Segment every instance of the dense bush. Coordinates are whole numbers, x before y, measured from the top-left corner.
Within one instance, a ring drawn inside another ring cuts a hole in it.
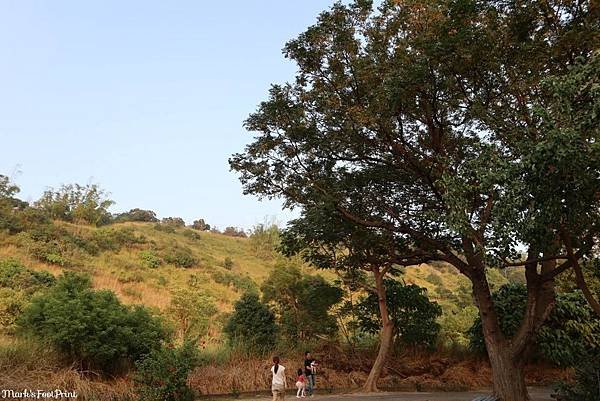
[[[561,293],[557,294],[555,307],[540,330],[536,339],[535,351],[554,363],[563,366],[577,366],[580,361],[589,355],[593,355],[600,350],[600,317],[596,316],[581,293],[577,291],[572,293]],[[524,316],[527,300],[527,292],[526,287],[520,284],[509,284],[502,287],[492,295],[502,331],[506,336],[511,337],[515,334]],[[486,351],[481,326],[481,321],[478,317],[470,331],[470,345],[473,350],[482,353]]]
[[[154,211],[135,208],[126,212],[118,214],[114,217],[113,222],[117,223],[124,222],[159,222]]]
[[[596,401],[600,400],[600,350],[597,350],[595,354],[590,354],[583,356],[575,367],[574,381],[570,383],[560,383],[557,390],[558,395],[557,399],[561,401]]]
[[[407,345],[431,347],[435,344],[441,326],[435,321],[442,313],[441,307],[435,302],[430,301],[426,293],[426,289],[413,284],[407,285],[397,280],[387,279],[385,281],[388,311],[394,326],[396,339]],[[381,325],[377,294],[371,292],[356,305],[359,326],[365,331],[374,334],[379,332]]]
[[[277,340],[277,328],[274,314],[267,305],[261,303],[257,293],[249,292],[242,295],[242,297],[235,303],[233,312],[224,326],[224,331],[228,336],[231,341],[245,344],[249,348],[266,351],[273,348]]]
[[[217,271],[211,272],[211,276],[215,282],[225,285],[229,286],[233,286],[237,291],[248,292],[258,292],[258,287],[254,281],[248,276],[243,276],[238,274],[227,272]]]
[[[191,229],[186,229],[182,231],[182,235],[187,238],[194,240],[200,240],[201,238],[200,234],[195,230]]]
[[[186,268],[190,268],[196,265],[198,262],[192,253],[191,249],[184,247],[175,245],[164,250],[162,257],[165,262],[179,267]]]
[[[61,241],[57,239],[36,239],[34,232],[21,232],[16,237],[17,243],[21,248],[25,249],[27,253],[36,259],[42,262],[53,264],[65,267],[71,265],[70,257],[68,256],[76,245],[70,242]]]
[[[77,184],[64,185],[57,190],[48,189],[35,204],[37,208],[44,211],[50,218],[72,222],[81,222],[97,226],[110,223],[113,218],[107,209],[115,203],[107,197],[107,193],[95,184],[89,184],[84,186]]]
[[[263,300],[274,305],[282,329],[282,333],[288,340],[309,338],[319,335],[330,335],[335,333],[337,329],[337,322],[335,316],[330,313],[330,309],[341,300],[343,293],[341,289],[330,284],[321,277],[305,274],[296,266],[285,262],[277,265],[260,287],[263,293]]]
[[[31,296],[52,286],[56,280],[50,273],[31,270],[26,268],[17,261],[8,259],[6,260],[0,259],[0,330],[7,332],[14,332],[16,321],[29,303]]]
[[[51,273],[43,271],[36,271],[25,268],[23,265],[16,261],[11,259],[0,259],[0,287],[6,288],[10,288],[23,291],[30,295],[40,289],[50,287],[57,281]]]
[[[137,235],[132,227],[122,227],[118,228],[110,227],[103,227],[94,231],[90,240],[99,250],[119,251],[122,247],[130,247],[137,244],[141,244],[145,243],[145,238]]]
[[[148,268],[155,268],[159,267],[162,263],[162,259],[156,255],[153,251],[149,250],[144,250],[139,253],[139,256],[142,266]]]
[[[193,391],[187,384],[187,379],[189,374],[198,363],[199,357],[197,349],[194,343],[190,342],[185,342],[180,348],[168,347],[163,347],[153,351],[141,359],[136,363],[137,371],[134,377],[136,384],[138,394],[141,400],[148,401],[192,401],[196,398]]]
[[[93,291],[89,277],[71,272],[67,272],[57,280],[56,284],[44,294],[35,297],[18,320],[18,325],[25,334],[54,347],[75,362],[88,369],[96,369],[108,373],[115,372],[160,346],[161,342],[166,337],[166,333],[160,321],[155,318],[143,307],[129,307],[122,304],[111,291]]]

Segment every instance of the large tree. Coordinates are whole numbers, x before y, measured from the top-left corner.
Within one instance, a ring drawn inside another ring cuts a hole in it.
[[[348,5],[337,4],[320,16],[316,24],[286,45],[284,53],[299,65],[295,82],[271,87],[270,96],[246,122],[246,127],[257,134],[253,143],[229,161],[239,173],[247,193],[283,198],[288,206],[301,208],[302,214],[287,230],[298,239],[295,246],[309,245],[308,259],[349,272],[365,270],[372,272],[380,303],[383,324],[381,349],[366,388],[373,391],[386,356],[387,339],[393,330],[387,316],[383,276],[399,265],[438,260],[452,264],[472,282],[474,298],[480,313],[485,341],[494,377],[494,392],[504,401],[528,400],[522,369],[536,333],[554,307],[554,277],[569,269],[580,272],[580,260],[589,256],[596,241],[600,224],[599,57],[593,50],[599,40],[599,8],[588,1],[563,0],[507,1],[460,0],[414,1],[385,1],[375,11],[370,1],[358,0]],[[485,272],[489,268],[522,265],[526,271],[528,301],[524,319],[514,337],[504,336],[499,325]],[[596,310],[597,306],[580,273],[577,281]]]

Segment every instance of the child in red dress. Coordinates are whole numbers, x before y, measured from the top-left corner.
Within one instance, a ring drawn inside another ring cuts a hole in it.
[[[297,389],[297,398],[305,397],[306,381],[306,379],[303,373],[303,369],[298,369],[298,376],[296,384]]]

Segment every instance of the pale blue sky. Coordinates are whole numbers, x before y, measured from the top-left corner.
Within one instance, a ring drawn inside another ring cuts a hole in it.
[[[278,202],[260,202],[251,196],[243,196],[236,175],[229,171],[227,160],[230,154],[241,150],[252,138],[242,127],[242,122],[266,95],[270,83],[291,80],[296,67],[281,55],[282,45],[315,21],[317,14],[333,3],[327,0],[178,1],[58,1],[0,0],[0,174],[11,175],[22,189],[21,198],[34,201],[48,185],[56,187],[63,183],[98,183],[110,192],[117,203],[113,212],[138,207],[155,210],[160,216],[180,216],[189,221],[199,216],[222,228],[227,225],[249,227],[270,215],[284,221],[290,213],[282,213]]]

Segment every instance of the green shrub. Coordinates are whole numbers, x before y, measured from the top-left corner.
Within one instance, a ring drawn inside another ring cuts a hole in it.
[[[233,268],[234,264],[233,260],[229,257],[226,257],[223,262],[223,267],[227,269],[227,270],[231,270]]]
[[[176,246],[168,248],[164,251],[163,258],[166,262],[182,268],[190,268],[196,265],[197,261],[193,255],[191,250],[186,247]]]
[[[145,238],[137,236],[133,228],[129,227],[120,228],[104,227],[93,231],[92,239],[99,249],[105,251],[112,251],[116,252],[125,247],[130,247],[137,244],[145,243]]]
[[[141,400],[148,401],[192,401],[196,398],[193,391],[187,384],[187,379],[189,374],[199,362],[198,352],[196,346],[190,342],[185,342],[180,348],[168,347],[164,347],[154,350],[136,363],[137,371],[134,377],[138,394]]]
[[[15,323],[27,305],[27,299],[25,293],[11,288],[0,288],[0,328],[5,332],[11,333],[15,328]]]
[[[144,308],[139,306],[131,307],[123,305],[112,291],[92,291],[90,277],[66,271],[49,291],[34,298],[17,321],[18,325],[25,334],[54,347],[75,362],[88,369],[97,369],[106,373],[116,372],[142,356],[159,347],[166,334],[161,322],[155,318]]]
[[[600,362],[600,349],[593,354],[582,357],[575,369],[575,375],[573,383],[560,383],[557,387],[558,399],[562,401],[596,401],[600,400]]]
[[[139,253],[139,257],[141,261],[142,266],[148,268],[155,268],[159,267],[162,263],[162,261],[154,252],[149,250],[146,250]]]
[[[236,291],[249,292],[258,292],[258,287],[254,281],[248,276],[242,276],[234,273],[218,271],[211,272],[211,276],[215,282],[228,286],[232,286]]]
[[[199,240],[201,239],[201,235],[195,230],[191,229],[186,229],[182,231],[182,235],[187,238],[194,240]]]
[[[153,228],[158,231],[167,233],[171,234],[176,232],[176,227],[171,225],[159,223],[158,223],[154,225]]]
[[[50,273],[45,271],[36,271],[25,268],[23,265],[16,261],[11,259],[0,259],[0,287],[4,287],[23,291],[28,294],[31,294],[40,289],[51,287],[56,281],[55,277]]]
[[[224,327],[224,331],[232,342],[237,342],[245,344],[249,348],[261,350],[269,350],[273,348],[277,340],[277,328],[274,314],[267,305],[263,304],[256,293],[251,292],[243,294],[241,298],[235,303],[233,312]]]
[[[29,255],[42,262],[58,265],[64,267],[70,266],[71,264],[69,259],[66,254],[67,252],[67,246],[54,239],[46,241],[40,240],[36,240],[34,236],[31,233],[23,232],[18,234],[17,239],[19,246],[25,249]]]
[[[137,208],[135,208],[126,212],[118,214],[112,221],[116,223],[125,222],[157,222],[156,213],[150,210],[146,210]]]

